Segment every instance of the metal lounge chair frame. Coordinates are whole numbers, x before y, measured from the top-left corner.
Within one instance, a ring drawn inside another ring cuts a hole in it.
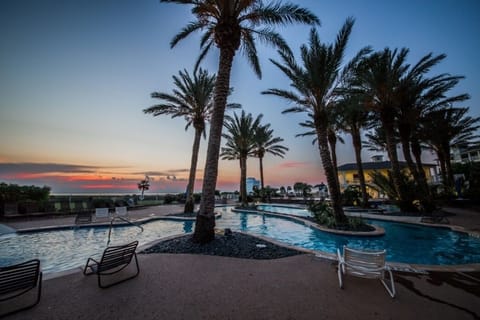
[[[128,218],[128,211],[126,206],[121,206],[123,207],[115,207],[115,212],[114,217],[123,218],[121,217]]]
[[[362,251],[353,249],[343,246],[343,257],[339,249],[337,249],[338,263],[338,276],[340,288],[343,288],[342,274],[348,274],[359,277],[371,279],[379,279],[382,283],[392,298],[394,298],[396,293],[393,275],[389,266],[387,266],[385,262],[386,250],[376,251]],[[390,285],[387,285],[385,275],[388,272],[390,279]]]
[[[99,219],[105,218],[109,220],[110,218],[109,208],[96,208],[95,211],[95,221],[97,221]]]
[[[95,260],[91,256],[87,261],[83,273],[87,275],[97,274],[98,278],[98,284],[100,288],[107,288],[136,277],[140,273],[137,257],[135,251],[139,241],[135,241],[125,245],[107,247],[104,251],[100,261]],[[128,266],[131,262],[134,257],[136,268],[136,272],[134,275],[106,285],[102,283],[102,276],[109,276],[119,272]]]
[[[37,295],[36,299],[33,303],[18,309],[16,309],[4,314],[0,314],[0,318],[24,310],[31,308],[38,304],[41,297],[42,273],[40,270],[40,260],[35,259],[14,265],[4,267],[0,267],[0,303],[20,296],[36,288],[37,288]]]

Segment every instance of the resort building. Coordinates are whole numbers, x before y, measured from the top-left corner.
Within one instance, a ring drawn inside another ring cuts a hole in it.
[[[249,194],[253,193],[253,188],[255,187],[260,188],[260,181],[255,179],[254,177],[247,177],[246,180],[246,188],[247,194]]]
[[[454,163],[460,163],[464,164],[472,162],[479,162],[480,160],[480,144],[476,144],[474,145],[452,146],[451,151],[451,162]]]
[[[391,161],[383,161],[383,156],[374,156],[371,162],[363,162],[363,168],[368,194],[373,198],[382,198],[386,196],[379,191],[374,185],[370,176],[374,171],[379,172],[386,176],[391,168]],[[339,181],[341,190],[344,191],[349,186],[359,186],[360,184],[357,163],[347,163],[337,167]],[[434,178],[436,170],[436,165],[432,164],[423,164],[424,169],[428,184],[434,182]],[[401,168],[409,171],[407,163],[404,160],[399,162]]]

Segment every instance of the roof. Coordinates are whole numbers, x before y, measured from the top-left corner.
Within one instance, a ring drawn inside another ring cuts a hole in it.
[[[389,161],[383,161],[379,162],[363,162],[363,169],[366,170],[372,170],[391,169],[391,162]],[[340,166],[338,166],[338,171],[344,171],[357,170],[357,164],[355,163],[348,163]],[[403,161],[399,161],[399,164],[401,168],[406,168],[408,167],[407,162]],[[425,164],[424,162],[423,166],[428,167],[433,167],[436,165],[432,164]]]

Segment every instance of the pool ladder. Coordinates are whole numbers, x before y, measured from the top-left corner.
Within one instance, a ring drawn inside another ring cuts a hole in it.
[[[144,230],[142,226],[127,219],[122,217],[116,216],[115,216],[111,219],[108,235],[107,247],[110,244],[111,240],[111,234],[114,223],[115,220],[118,219],[123,221],[133,226],[137,227],[141,229],[141,232],[145,231]]]

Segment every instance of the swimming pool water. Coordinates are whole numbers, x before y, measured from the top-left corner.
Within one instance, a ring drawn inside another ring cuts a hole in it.
[[[351,237],[322,232],[286,218],[279,218],[261,214],[243,213],[233,213],[230,207],[218,208],[222,215],[216,222],[216,228],[229,228],[268,237],[287,244],[309,249],[335,253],[336,249],[346,245],[357,248],[374,249],[387,249],[387,261],[419,264],[444,265],[480,263],[480,239],[471,237],[463,233],[454,232],[444,228],[427,227],[408,224],[373,220],[368,222],[381,226],[386,232],[385,236],[377,237]],[[56,272],[84,265],[87,258],[93,254],[100,254],[107,245],[108,228],[93,227],[89,228],[66,229],[38,232],[29,232],[0,236],[0,265],[7,265],[38,257],[42,262],[42,268],[45,273]],[[116,227],[112,232],[111,245],[125,243],[137,239],[141,245],[160,238],[193,231],[194,222],[190,221],[183,222],[175,221],[156,220],[143,224],[144,232],[136,227]]]
[[[275,205],[257,205],[257,209],[259,210],[278,213],[296,215],[298,216],[311,217],[311,212],[304,208],[299,207],[295,206]]]
[[[101,254],[107,246],[109,227],[92,227],[88,228],[63,229],[47,231],[12,234],[0,236],[0,266],[12,264],[35,258],[41,259],[42,269],[44,273],[61,271],[84,265],[89,256]],[[123,244],[139,239],[139,245],[145,244],[160,238],[193,231],[193,221],[180,222],[156,220],[142,225],[144,229],[143,233],[138,227],[119,226],[112,229],[110,245]]]

